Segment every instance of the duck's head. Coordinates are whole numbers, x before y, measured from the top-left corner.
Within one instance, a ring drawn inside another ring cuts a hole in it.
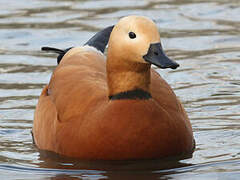
[[[160,40],[160,36],[156,24],[151,20],[145,17],[139,16],[128,16],[121,19],[114,28],[111,34],[109,42],[109,52],[108,50],[109,57],[112,56],[111,59],[117,59],[122,61],[131,62],[131,61],[136,62],[143,64],[143,63],[148,64],[153,64],[161,68],[169,68],[176,69],[179,65],[174,61],[168,58],[165,54],[162,48]]]

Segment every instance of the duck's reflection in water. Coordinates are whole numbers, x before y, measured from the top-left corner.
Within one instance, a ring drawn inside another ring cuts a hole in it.
[[[102,160],[94,161],[89,161],[71,158],[57,154],[52,152],[40,150],[39,161],[42,163],[38,163],[38,167],[45,169],[50,169],[54,171],[55,175],[50,178],[54,180],[67,179],[82,179],[86,178],[95,179],[122,179],[126,180],[131,179],[168,179],[168,175],[173,175],[175,172],[175,168],[182,168],[191,166],[193,164],[182,163],[181,160],[192,157],[192,154],[180,155],[182,156],[168,158],[153,160],[139,160],[117,161],[100,161]]]

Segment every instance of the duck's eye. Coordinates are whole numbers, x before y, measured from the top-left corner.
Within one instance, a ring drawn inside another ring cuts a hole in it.
[[[129,32],[129,37],[132,39],[136,38],[136,34],[133,32]]]

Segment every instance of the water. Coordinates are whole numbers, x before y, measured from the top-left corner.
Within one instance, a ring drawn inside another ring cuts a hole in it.
[[[128,0],[118,1],[102,0],[96,1],[78,0],[36,0],[32,1],[22,0],[0,0],[0,141],[0,179],[88,179],[212,179],[239,179],[240,175],[240,75],[240,1],[236,0],[178,0]],[[160,29],[163,46],[169,56],[182,66],[176,70],[158,70],[161,75],[169,82],[184,105],[191,120],[196,141],[196,149],[192,158],[183,159],[111,162],[85,162],[57,157],[43,153],[33,146],[30,133],[32,125],[34,111],[37,100],[42,88],[49,80],[52,71],[56,65],[56,59],[54,55],[40,52],[40,47],[47,45],[62,48],[80,45],[84,43],[96,32],[105,27],[116,23],[119,18],[131,14],[144,15],[154,19]]]

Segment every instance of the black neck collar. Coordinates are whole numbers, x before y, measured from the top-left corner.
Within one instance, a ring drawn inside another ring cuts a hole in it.
[[[151,94],[148,92],[141,89],[134,89],[136,90],[127,91],[118,93],[108,97],[110,98],[108,99],[113,100],[129,99],[135,99],[146,100],[152,98]]]

